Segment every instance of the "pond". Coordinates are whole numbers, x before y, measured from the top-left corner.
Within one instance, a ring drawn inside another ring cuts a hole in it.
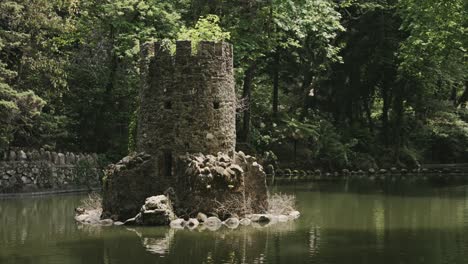
[[[347,183],[324,184],[308,183],[300,186],[274,187],[270,191],[296,194],[298,201],[298,207],[302,214],[301,218],[295,221],[262,228],[246,227],[235,230],[221,229],[215,232],[207,231],[171,230],[165,227],[147,228],[105,227],[80,226],[73,221],[73,210],[85,195],[67,195],[4,199],[0,200],[0,263],[181,263],[367,263],[371,264],[394,263],[468,263],[468,186],[431,186],[396,184],[370,184],[366,185]]]

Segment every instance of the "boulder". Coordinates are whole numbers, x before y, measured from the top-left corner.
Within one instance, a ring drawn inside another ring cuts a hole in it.
[[[169,200],[165,195],[160,195],[156,196],[153,196],[146,199],[145,203],[142,207],[141,212],[141,223],[139,224],[152,226],[159,225],[168,225],[172,220],[176,219],[176,218]]]
[[[240,225],[247,226],[251,224],[251,220],[247,218],[244,218],[240,220]]]
[[[185,224],[185,226],[186,226],[190,229],[194,229],[200,225],[198,224],[200,224],[198,220],[194,218],[190,218]]]
[[[205,226],[210,230],[214,231],[219,229],[222,225],[222,221],[219,218],[215,217],[208,217],[204,223],[204,227]]]
[[[83,211],[78,209],[80,208],[78,208],[74,210],[77,214],[75,216],[75,220],[83,224],[90,225],[102,225],[100,217],[100,210],[89,210]]]
[[[272,218],[271,215],[263,214],[253,214],[250,219],[253,222],[265,223],[270,222]]]
[[[223,224],[229,228],[231,229],[235,229],[239,226],[240,222],[238,218],[236,218],[232,217],[234,218],[229,218],[224,221]]]
[[[148,197],[158,194],[162,194],[166,190],[163,188],[167,183],[163,182],[170,179],[162,179],[157,177],[157,168],[155,162],[152,161],[150,155],[149,157],[143,153],[139,153],[125,158],[116,164],[109,165],[105,171],[103,179],[103,218],[108,218],[115,215],[116,220],[122,221],[133,217],[140,212],[142,205]],[[141,157],[144,161],[138,165],[136,161],[137,157]],[[133,167],[129,166],[130,160],[134,160]]]
[[[205,222],[207,219],[208,218],[206,214],[200,212],[200,213],[197,214],[197,217],[196,217],[199,222]]]
[[[300,217],[300,212],[298,211],[294,211],[290,213],[289,212],[289,217],[293,219],[296,219]]]
[[[185,225],[185,220],[180,218],[178,219],[172,220],[170,223],[170,227],[172,228],[179,229],[183,229]]]

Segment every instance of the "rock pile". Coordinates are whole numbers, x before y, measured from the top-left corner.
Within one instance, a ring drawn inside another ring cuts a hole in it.
[[[255,158],[240,152],[228,154],[219,152],[217,155],[189,154],[174,158],[174,162],[171,161],[170,170],[166,171],[162,165],[169,160],[164,159],[158,160],[148,154],[142,153],[134,154],[123,159],[116,164],[108,166],[103,182],[103,217],[121,221],[135,216],[139,211],[146,198],[158,194],[164,194],[169,196],[173,202],[174,212],[178,215],[188,218],[193,217],[195,212],[202,212],[206,214],[216,214],[224,220],[232,215],[243,215],[247,213],[264,213],[268,207],[266,181],[266,176],[261,165],[256,162]]]
[[[157,196],[153,196],[146,199],[145,204],[141,208],[141,212],[133,218],[129,219],[124,223],[127,225],[139,225],[154,226],[169,225],[172,220],[176,219],[170,200],[164,195],[159,195]]]
[[[78,222],[85,225],[102,226],[120,225],[124,224],[120,222],[114,222],[113,220],[109,219],[102,219],[100,218],[101,214],[101,210],[99,209],[85,210],[81,208],[76,208],[75,211],[76,212],[75,219]]]
[[[258,227],[269,226],[278,223],[291,221],[299,218],[300,214],[298,211],[289,211],[282,214],[278,214],[271,211],[266,214],[248,214],[242,217],[232,216],[223,221],[216,216],[208,216],[203,213],[198,213],[196,218],[188,218],[188,220],[177,217],[173,210],[172,203],[168,197],[164,195],[160,195],[147,198],[139,213],[134,217],[127,220],[124,223],[116,221],[115,223],[112,219],[101,219],[101,209],[85,210],[81,208],[75,209],[76,213],[75,220],[83,224],[100,226],[121,225],[130,225],[161,226],[168,225],[174,229],[182,229],[186,228],[192,230],[199,228],[201,230],[207,229],[213,231],[217,230],[224,226],[230,229],[236,229],[240,226],[249,226]]]
[[[242,152],[236,152],[229,155],[220,152],[216,155],[205,155],[200,153],[187,155],[181,158],[183,166],[180,167],[186,168],[183,174],[188,180],[185,190],[189,192],[185,197],[181,197],[181,207],[185,208],[187,212],[202,212],[208,214],[214,213],[225,219],[232,215],[242,215],[248,212],[255,212],[260,213],[265,212],[268,207],[266,183],[266,176],[261,165],[259,165],[254,157],[246,155]]]
[[[202,213],[203,217],[191,218],[187,221],[181,218],[175,219],[170,222],[170,227],[176,229],[182,229],[187,228],[194,231],[198,226],[200,230],[207,229],[211,231],[216,231],[224,226],[230,229],[236,229],[240,226],[249,226],[258,227],[269,226],[278,223],[282,223],[298,219],[300,217],[300,213],[297,211],[293,211],[286,215],[262,214],[253,214],[247,215],[243,218],[231,217],[223,221],[214,216],[208,217]],[[204,219],[200,222],[199,219]]]
[[[193,182],[193,187],[199,190],[214,189],[224,190],[229,189],[236,192],[243,183],[243,178],[242,176],[244,171],[238,164],[234,164],[232,159],[227,155],[219,152],[217,156],[212,155],[194,154],[187,157],[190,161],[185,173],[190,177]]]

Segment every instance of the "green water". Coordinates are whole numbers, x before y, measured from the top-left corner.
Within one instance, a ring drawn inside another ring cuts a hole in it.
[[[73,219],[73,209],[84,195],[71,195],[6,199],[0,200],[0,263],[180,263],[372,263],[407,264],[422,263],[468,263],[468,186],[436,187],[394,186],[351,186],[344,184],[324,185],[309,184],[272,190],[296,194],[302,216],[298,221],[261,228],[242,228],[233,231],[224,229],[215,232],[207,231],[170,230],[164,227],[157,228],[93,227],[77,225]]]

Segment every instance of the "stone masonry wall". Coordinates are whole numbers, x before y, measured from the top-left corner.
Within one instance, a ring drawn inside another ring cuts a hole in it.
[[[11,150],[5,153],[0,158],[0,193],[6,193],[29,192],[49,190],[81,188],[86,187],[98,187],[100,183],[101,172],[97,160],[97,155],[91,154],[60,153],[41,150],[33,150],[29,151],[21,150]]]
[[[137,152],[145,152],[157,158],[170,151],[172,157],[189,153],[197,153],[214,154],[218,152],[233,153],[235,149],[235,102],[236,98],[234,85],[232,45],[227,43],[201,42],[197,54],[192,54],[191,41],[178,41],[176,45],[176,52],[173,56],[158,43],[147,45],[144,50],[144,62],[142,66],[143,80],[140,96],[140,105]]]

